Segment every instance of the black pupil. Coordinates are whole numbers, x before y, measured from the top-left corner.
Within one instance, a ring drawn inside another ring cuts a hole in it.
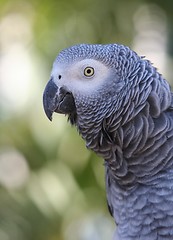
[[[91,74],[92,70],[91,72],[91,69],[87,69],[87,74]]]
[[[61,75],[59,75],[58,78],[61,79]]]

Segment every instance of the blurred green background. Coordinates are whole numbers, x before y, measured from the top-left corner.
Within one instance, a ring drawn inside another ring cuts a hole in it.
[[[48,121],[43,111],[42,102],[42,94],[50,73],[53,61],[60,50],[71,45],[79,43],[121,43],[129,46],[140,54],[149,58],[170,83],[173,79],[172,75],[173,41],[173,0],[167,0],[161,1],[129,0],[94,0],[0,0],[0,240],[100,240],[111,239],[114,228],[113,220],[107,210],[105,189],[103,160],[98,158],[95,154],[85,149],[85,145],[74,128],[67,123],[66,117],[56,114],[52,123]]]

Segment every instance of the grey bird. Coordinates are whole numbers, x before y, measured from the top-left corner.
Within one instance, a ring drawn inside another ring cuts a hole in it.
[[[114,240],[158,240],[173,239],[173,96],[170,87],[168,83],[151,63],[143,57],[141,57],[129,48],[125,46],[117,44],[100,45],[80,44],[68,48],[60,52],[53,65],[50,79],[46,86],[43,96],[43,104],[46,115],[51,120],[54,112],[67,115],[71,124],[76,126],[80,134],[85,141],[87,147],[95,152],[104,159],[106,182],[107,201],[110,212],[114,219],[117,226],[114,236]]]

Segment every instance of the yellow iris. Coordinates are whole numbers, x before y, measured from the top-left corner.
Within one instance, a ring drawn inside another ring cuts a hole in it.
[[[86,77],[90,77],[94,75],[94,68],[90,67],[86,67],[84,70],[84,74]]]

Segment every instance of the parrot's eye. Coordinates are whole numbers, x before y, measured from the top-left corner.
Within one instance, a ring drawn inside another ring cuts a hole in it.
[[[86,77],[90,77],[94,75],[94,68],[90,67],[86,67],[84,70],[84,74]]]

